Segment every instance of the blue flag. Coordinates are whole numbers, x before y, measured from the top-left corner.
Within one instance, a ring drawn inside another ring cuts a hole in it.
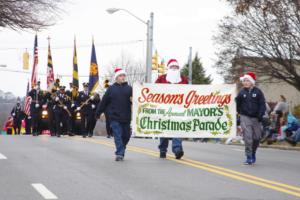
[[[97,63],[96,52],[94,42],[93,40],[92,44],[91,61],[90,67],[89,82],[89,90],[91,93],[95,92],[95,91],[99,84],[99,78],[98,67]]]

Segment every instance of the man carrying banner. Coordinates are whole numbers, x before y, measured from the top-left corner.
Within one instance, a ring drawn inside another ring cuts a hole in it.
[[[243,87],[236,98],[237,107],[237,111],[240,115],[241,127],[245,143],[245,147],[246,161],[243,163],[246,165],[253,165],[256,161],[256,152],[258,147],[262,132],[262,127],[260,122],[262,121],[264,115],[266,110],[266,106],[265,99],[263,92],[255,86],[256,76],[253,72],[249,72],[241,77],[240,79],[242,82]]]
[[[112,130],[114,134],[114,138],[116,149],[116,161],[123,161],[125,153],[126,146],[129,142],[131,133],[130,132],[131,110],[132,87],[127,84],[126,80],[126,72],[120,68],[116,68],[114,77],[115,83],[108,88],[103,97],[101,102],[98,106],[96,113],[96,117],[99,118],[101,114],[107,111],[110,118],[110,123]]]
[[[170,59],[167,65],[167,74],[162,75],[157,79],[155,83],[168,84],[188,84],[188,79],[180,74],[180,68],[178,63],[176,59]],[[183,148],[182,145],[182,139],[178,138],[172,138],[172,150],[175,155],[176,159],[181,159],[181,158],[184,154]],[[160,158],[166,158],[166,155],[169,142],[169,138],[160,138],[159,151],[160,149]]]

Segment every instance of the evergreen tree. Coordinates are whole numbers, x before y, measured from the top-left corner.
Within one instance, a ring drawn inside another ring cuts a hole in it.
[[[210,84],[212,81],[211,77],[206,75],[205,69],[203,67],[197,52],[192,62],[192,84]],[[188,63],[187,63],[182,70],[182,74],[188,77]]]

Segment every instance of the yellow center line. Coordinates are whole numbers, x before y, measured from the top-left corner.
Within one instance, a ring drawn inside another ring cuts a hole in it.
[[[200,169],[231,178],[237,180],[249,183],[256,185],[274,190],[295,196],[300,197],[300,193],[295,191],[300,191],[300,188],[298,187],[282,183],[265,179],[248,174],[221,167],[194,160],[185,158],[185,159],[178,160],[169,154],[168,155],[167,160],[175,162],[192,167]],[[128,150],[133,152],[140,153],[155,157],[158,157],[159,153],[150,149],[134,146],[128,145],[127,148]],[[85,141],[89,142],[103,145],[111,147],[115,147],[114,143],[101,140],[91,139],[84,139],[76,137],[75,140],[81,141]]]

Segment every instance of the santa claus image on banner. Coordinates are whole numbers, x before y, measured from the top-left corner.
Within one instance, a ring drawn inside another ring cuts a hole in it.
[[[188,80],[187,77],[181,75],[180,68],[177,60],[175,59],[170,59],[168,63],[167,64],[167,73],[163,75],[159,76],[155,83],[168,84],[188,84]],[[178,138],[172,138],[172,151],[175,155],[176,159],[181,159],[181,158],[184,154],[183,148],[182,145],[182,139]],[[166,158],[167,151],[169,142],[169,138],[160,138],[159,151],[160,149],[160,158]]]

